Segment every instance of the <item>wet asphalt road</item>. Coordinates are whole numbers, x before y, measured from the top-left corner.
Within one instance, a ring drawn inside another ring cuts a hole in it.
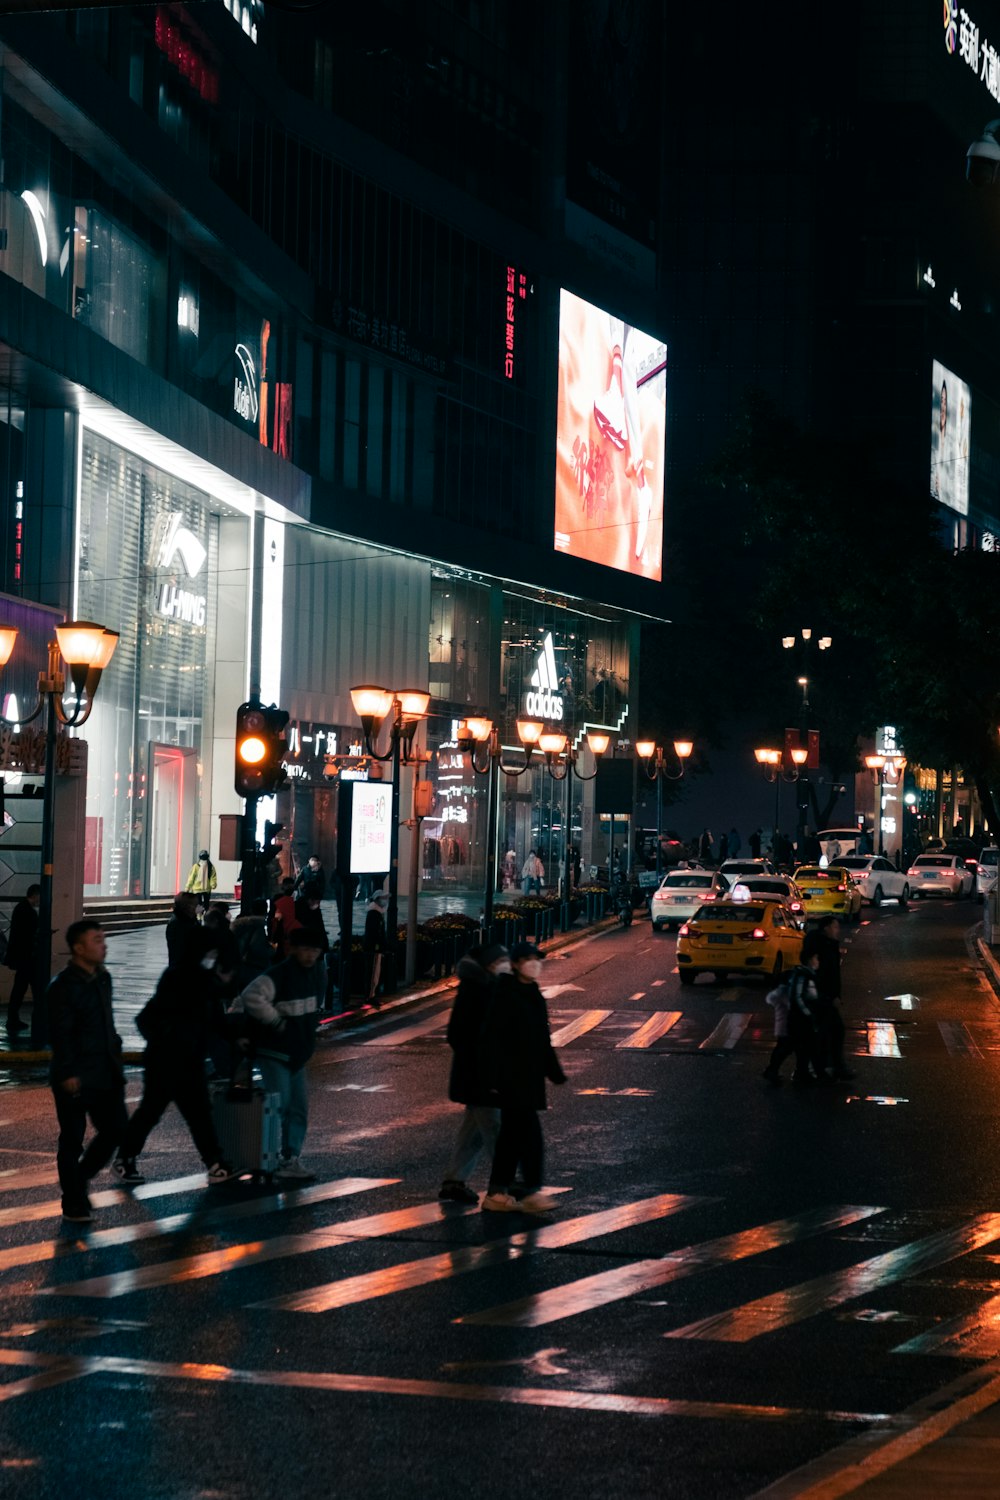
[[[801,1493],[807,1479],[779,1482],[805,1464],[837,1467],[845,1443],[883,1441],[907,1412],[1000,1352],[1000,1338],[978,1313],[1000,1290],[1000,1009],[966,947],[979,908],[951,901],[869,913],[845,938],[845,1011],[857,1080],[837,1089],[769,1090],[759,1077],[772,1041],[763,983],[678,985],[672,936],[653,936],[647,923],[590,938],[548,964],[544,982],[568,1080],[545,1117],[547,1176],[557,1207],[549,1222],[438,1205],[435,1196],[458,1117],[447,1099],[446,997],[323,1045],[311,1068],[312,1114],[306,1155],[319,1180],[299,1193],[241,1183],[208,1192],[180,1120],[170,1114],[142,1157],[150,1183],[130,1197],[105,1177],[94,1184],[99,1212],[86,1236],[61,1228],[54,1182],[52,1105],[45,1087],[23,1082],[0,1088],[0,1489],[13,1500],[50,1496],[231,1497],[306,1495],[421,1497],[537,1495],[719,1497]]]

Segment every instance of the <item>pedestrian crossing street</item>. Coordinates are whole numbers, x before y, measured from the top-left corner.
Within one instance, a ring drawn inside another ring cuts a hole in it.
[[[671,1053],[766,1051],[773,1047],[773,1012],[762,1002],[757,1009],[746,1009],[756,998],[745,989],[731,995],[725,991],[704,993],[706,999],[732,1003],[735,1007],[714,1020],[705,1004],[685,1010],[566,1009],[549,1006],[552,1043],[557,1049],[647,1051]],[[847,1050],[855,1056],[897,1059],[918,1055],[970,1060],[1000,1057],[1000,1021],[923,1020],[913,1008],[914,996],[888,996],[887,1015],[848,1023]],[[401,1024],[390,1017],[379,1018],[343,1036],[343,1043],[381,1050],[402,1047],[413,1042],[445,1043],[450,1001]]]
[[[377,1300],[396,1298],[415,1328],[449,1325],[456,1331],[479,1326],[533,1329],[559,1323],[564,1339],[610,1306],[631,1302],[647,1338],[713,1345],[750,1343],[814,1321],[848,1320],[862,1339],[890,1339],[886,1353],[991,1360],[1000,1356],[1000,1212],[907,1212],[877,1204],[834,1203],[747,1221],[721,1197],[666,1191],[619,1203],[575,1204],[571,1187],[550,1186],[551,1216],[486,1215],[476,1207],[410,1200],[404,1180],[390,1177],[345,1177],[292,1190],[252,1190],[244,1184],[196,1198],[196,1207],[150,1217],[203,1181],[191,1175],[147,1184],[128,1194],[118,1188],[93,1192],[95,1208],[121,1208],[124,1221],[84,1233],[58,1232],[59,1198],[19,1201],[44,1185],[35,1171],[0,1178],[0,1202],[6,1223],[23,1225],[26,1237],[0,1250],[0,1354],[17,1331],[3,1315],[5,1301],[32,1297],[40,1324],[107,1303],[123,1305],[121,1328],[146,1328],[150,1317],[178,1317],[192,1282],[219,1286],[249,1319],[266,1319],[277,1337],[285,1318],[340,1317]],[[759,1294],[733,1300],[733,1277],[744,1262],[758,1267],[743,1284]],[[635,1300],[685,1281],[694,1284],[697,1295],[641,1301]],[[629,1233],[657,1252],[629,1258]],[[284,1262],[280,1295],[265,1267]],[[687,1226],[695,1217],[703,1232],[694,1235]]]

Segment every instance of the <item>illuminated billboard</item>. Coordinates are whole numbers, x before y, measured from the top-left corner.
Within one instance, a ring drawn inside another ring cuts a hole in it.
[[[390,784],[377,781],[354,782],[351,787],[352,805],[350,851],[350,871],[354,874],[384,874],[389,871],[391,860],[391,820],[392,792]]]
[[[563,289],[560,304],[555,525],[554,546],[559,551],[657,581],[662,577],[667,345]]]
[[[971,419],[971,395],[969,386],[935,359],[932,369],[932,410],[930,484],[931,495],[941,503],[964,515],[969,513],[969,470]]]

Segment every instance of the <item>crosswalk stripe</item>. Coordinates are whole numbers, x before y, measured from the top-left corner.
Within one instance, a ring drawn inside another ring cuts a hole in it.
[[[203,1171],[182,1177],[144,1185],[126,1190],[114,1189],[91,1191],[89,1195],[92,1207],[107,1207],[127,1202],[130,1198],[145,1199],[168,1195],[205,1187],[206,1177]],[[0,1210],[0,1227],[40,1221],[61,1216],[61,1199],[52,1199],[36,1203],[29,1203]]]
[[[0,1250],[0,1271],[62,1259],[74,1253],[122,1246],[147,1240],[168,1239],[174,1233],[195,1228],[206,1231],[247,1218],[254,1218],[344,1197],[396,1183],[401,1179],[346,1178],[262,1197],[255,1197],[205,1210],[201,1208],[139,1223],[82,1233],[77,1237],[16,1245]]]
[[[651,981],[651,987],[659,987],[663,986],[667,982],[662,978],[658,978]]]
[[[552,1035],[551,1040],[553,1047],[563,1046],[576,1039],[593,1029],[610,1016],[613,1011],[596,1009],[585,1011]]]
[[[699,1050],[724,1050],[734,1048],[742,1036],[752,1018],[751,1013],[732,1013],[722,1018],[710,1034],[701,1042]]]
[[[682,1011],[657,1011],[624,1040],[617,1044],[616,1050],[627,1049],[642,1049],[647,1048],[664,1035],[682,1018]]]
[[[981,1214],[953,1229],[945,1230],[828,1275],[824,1275],[781,1292],[774,1293],[668,1332],[664,1337],[735,1342],[744,1342],[800,1321],[974,1251],[1000,1238],[1000,1213]]]
[[[983,1055],[967,1026],[963,1022],[947,1021],[938,1021],[938,1028],[949,1053],[955,1055],[969,1055],[981,1058]]]
[[[40,1186],[49,1186],[58,1181],[58,1174],[52,1166],[45,1168],[21,1169],[6,1169],[0,1173],[0,1193],[28,1189]]]
[[[447,1008],[436,1010],[432,1015],[412,1025],[370,1038],[365,1044],[369,1047],[387,1047],[401,1044],[444,1027],[447,1022]]]
[[[375,1238],[478,1212],[477,1205],[464,1208],[449,1206],[447,1212],[437,1199],[426,1204],[341,1222],[303,1233],[247,1242],[126,1271],[47,1288],[44,1294],[105,1298],[114,1298],[136,1291],[223,1274],[235,1269],[328,1248],[366,1238]]]
[[[641,991],[633,994],[629,997],[630,1001],[634,1002],[644,998],[646,991]]]
[[[894,1024],[885,1020],[869,1020],[867,1025],[868,1055],[875,1057],[901,1058],[902,1057]]]
[[[454,1275],[513,1260],[539,1249],[557,1249],[665,1217],[707,1200],[684,1195],[663,1194],[608,1210],[598,1211],[554,1224],[545,1223],[528,1230],[515,1232],[501,1241],[423,1257],[380,1271],[342,1278],[305,1291],[253,1304],[256,1308],[314,1313],[354,1304],[426,1284],[446,1280]]]
[[[971,1314],[950,1319],[939,1324],[929,1331],[911,1338],[893,1349],[892,1353],[930,1353],[982,1360],[994,1360],[1000,1357],[1000,1296],[994,1296],[985,1301]]]
[[[480,1325],[535,1327],[573,1316],[718,1266],[756,1255],[885,1212],[884,1208],[865,1206],[847,1206],[840,1208],[812,1210],[726,1236],[673,1251],[662,1257],[637,1261],[468,1316],[458,1321]]]

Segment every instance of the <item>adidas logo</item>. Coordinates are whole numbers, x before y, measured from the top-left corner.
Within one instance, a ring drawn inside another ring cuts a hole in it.
[[[525,708],[528,716],[551,721],[561,721],[564,716],[564,704],[562,695],[559,691],[552,633],[548,632],[544,638],[535,669],[530,678],[530,688],[525,697]]]

